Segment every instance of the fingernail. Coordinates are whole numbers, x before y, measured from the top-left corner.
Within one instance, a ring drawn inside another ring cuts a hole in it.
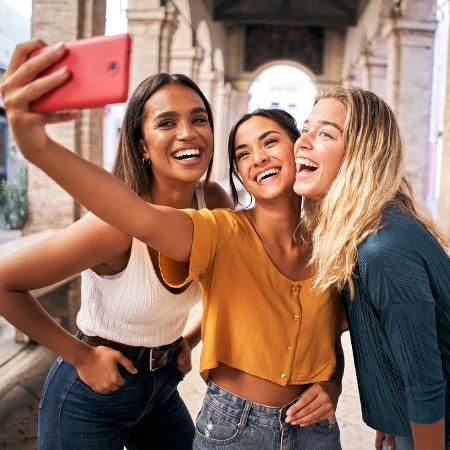
[[[57,71],[57,74],[62,77],[65,77],[70,74],[69,70],[68,70],[67,66],[65,66],[63,67]]]
[[[285,423],[291,423],[292,422],[292,418],[290,417],[286,417],[285,419]]]
[[[55,45],[54,46],[53,48],[55,52],[58,52],[62,50],[63,48],[64,50],[64,43],[62,42],[60,42]]]

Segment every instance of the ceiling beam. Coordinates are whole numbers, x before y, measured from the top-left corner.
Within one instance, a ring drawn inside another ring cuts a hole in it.
[[[216,20],[228,22],[247,24],[290,24],[316,26],[345,27],[356,25],[356,14],[353,17],[321,14],[308,15],[302,14],[293,14],[288,11],[285,11],[274,14],[269,12],[265,13],[252,13],[252,15],[235,12],[225,13],[214,17]]]
[[[347,16],[352,16],[356,15],[356,8],[347,4],[345,1],[341,0],[325,0],[323,1],[337,10],[342,12]]]
[[[243,3],[243,0],[221,0],[217,1],[217,0],[213,3],[215,4],[214,9],[215,16],[217,14],[222,14],[226,12],[229,9],[233,7],[242,3]]]

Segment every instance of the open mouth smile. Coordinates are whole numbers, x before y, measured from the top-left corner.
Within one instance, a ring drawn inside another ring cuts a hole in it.
[[[270,181],[280,173],[281,169],[279,168],[269,168],[271,169],[267,169],[262,172],[261,172],[255,177],[255,181],[256,181],[261,184],[264,184]]]
[[[297,171],[297,176],[307,176],[311,175],[319,168],[318,164],[308,159],[299,157],[295,159]]]
[[[171,155],[173,158],[179,161],[190,161],[197,160],[200,158],[201,154],[201,150],[198,148],[189,148],[191,149],[186,149],[177,151]]]

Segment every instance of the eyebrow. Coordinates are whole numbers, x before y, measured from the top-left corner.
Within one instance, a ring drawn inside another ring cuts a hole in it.
[[[156,120],[164,118],[171,118],[175,117],[179,115],[176,111],[164,111],[160,113],[159,113],[155,116],[153,120]],[[193,108],[190,112],[190,114],[194,114],[203,113],[207,114],[207,110],[205,108],[201,107],[195,107],[197,108]]]
[[[273,133],[280,134],[282,134],[274,130],[270,130],[261,134],[258,138],[259,142],[260,141],[264,139],[269,135]],[[247,144],[243,143],[245,144],[241,144],[235,147],[235,152],[240,149],[243,148],[247,147]]]
[[[317,121],[322,125],[328,125],[332,126],[338,130],[339,132],[343,133],[343,129],[340,126],[333,122],[325,120],[319,120],[321,121]],[[304,125],[310,124],[308,120],[305,120]]]

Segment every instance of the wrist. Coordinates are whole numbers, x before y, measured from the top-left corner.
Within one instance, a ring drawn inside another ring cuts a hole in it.
[[[76,368],[86,363],[94,352],[94,348],[87,344],[77,339],[76,338],[76,343],[72,346],[70,354],[66,356],[62,355],[66,361]]]
[[[185,340],[189,346],[189,347],[191,350],[195,348],[199,341],[195,336],[185,335],[187,336],[183,336],[183,340]]]
[[[337,398],[341,395],[342,391],[342,386],[341,382],[338,382],[334,380],[329,380],[331,381],[323,382],[318,383],[320,384],[328,391]]]

